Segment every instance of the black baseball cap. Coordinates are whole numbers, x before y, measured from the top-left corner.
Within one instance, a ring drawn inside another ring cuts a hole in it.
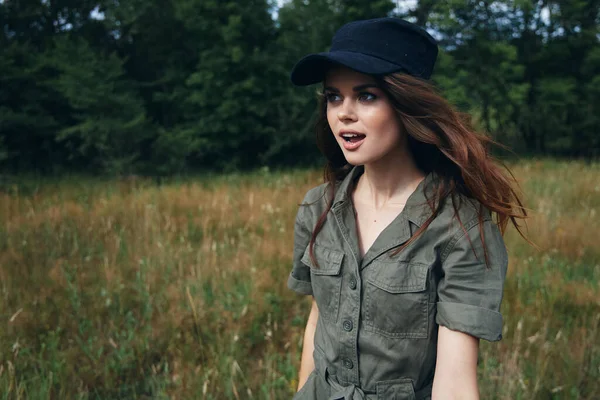
[[[305,86],[322,81],[328,68],[332,63],[342,65],[362,73],[373,75],[383,75],[401,71],[416,77],[424,79],[430,79],[438,52],[438,46],[436,40],[422,28],[417,25],[401,19],[392,17],[385,17],[351,22],[344,25],[336,32],[332,40],[330,51],[307,55],[297,62],[293,68],[290,77],[293,84],[299,86]]]

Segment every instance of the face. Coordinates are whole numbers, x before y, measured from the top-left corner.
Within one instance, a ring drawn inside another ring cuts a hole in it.
[[[360,73],[344,67],[334,67],[329,70],[324,81],[324,94],[326,98],[327,110],[327,120],[335,138],[341,148],[346,159],[351,165],[364,165],[396,158],[400,156],[405,146],[406,137],[401,130],[401,125],[389,99],[382,89],[377,86],[376,82],[371,76]]]

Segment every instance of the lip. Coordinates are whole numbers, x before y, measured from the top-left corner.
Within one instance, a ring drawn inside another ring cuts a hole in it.
[[[342,143],[343,147],[347,150],[354,150],[358,148],[364,141],[366,137],[367,136],[363,133],[357,131],[349,130],[343,130],[339,132],[338,136],[342,138]],[[348,142],[344,140],[342,135],[346,133],[359,134],[365,136],[363,139],[357,142]]]

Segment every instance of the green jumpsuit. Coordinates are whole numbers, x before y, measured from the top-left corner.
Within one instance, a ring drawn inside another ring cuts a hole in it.
[[[409,197],[404,209],[380,234],[361,260],[359,253],[355,216],[350,194],[356,180],[365,169],[356,165],[344,179],[336,184],[336,192],[332,207],[314,245],[318,268],[311,262],[308,246],[312,231],[319,217],[326,208],[326,183],[307,191],[303,201],[312,205],[300,206],[295,222],[293,264],[287,283],[289,288],[299,293],[314,296],[320,311],[314,338],[314,370],[293,400],[348,400],[369,399],[388,400],[429,399],[435,371],[438,325],[490,341],[500,340],[502,335],[502,316],[499,312],[508,262],[506,247],[498,227],[492,220],[488,208],[483,208],[483,224],[479,223],[477,211],[480,203],[462,196],[458,210],[462,228],[449,199],[419,238],[394,257],[390,252],[407,241],[432,213],[425,199],[436,177],[434,173],[428,174]],[[489,264],[485,260],[480,232],[484,235]]]

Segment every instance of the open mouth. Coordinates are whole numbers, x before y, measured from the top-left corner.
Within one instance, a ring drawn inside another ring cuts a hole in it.
[[[363,134],[345,133],[343,135],[342,133],[342,138],[347,142],[352,143],[356,143],[361,141],[367,136]]]

